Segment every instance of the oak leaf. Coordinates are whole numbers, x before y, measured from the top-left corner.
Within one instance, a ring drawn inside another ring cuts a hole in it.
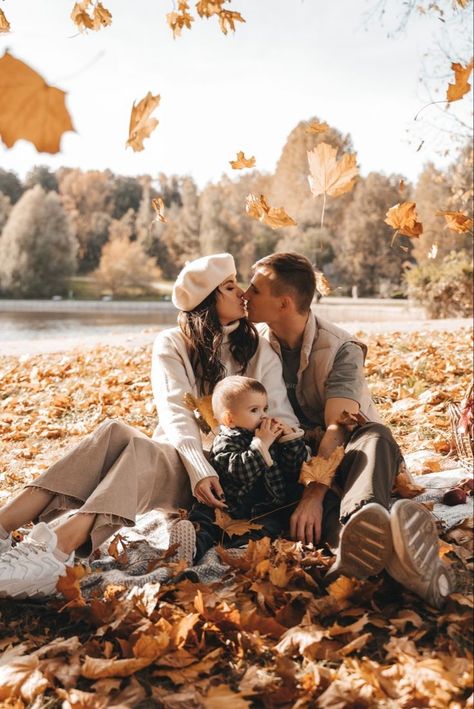
[[[0,109],[0,136],[7,148],[11,148],[18,140],[23,139],[33,143],[38,152],[57,153],[60,149],[60,138],[65,131],[74,131],[71,119],[65,105],[65,92],[57,88],[49,86],[41,76],[25,63],[13,57],[8,51],[0,60],[0,94],[2,98]]]
[[[270,207],[264,195],[257,196],[251,193],[246,197],[246,211],[249,216],[269,226],[273,229],[296,225],[296,223],[285,211],[283,207],[278,208]]]
[[[397,233],[413,238],[418,238],[423,232],[423,227],[422,223],[418,221],[418,216],[416,213],[416,202],[405,202],[400,204],[396,204],[387,211],[384,222],[393,227]]]
[[[446,221],[446,225],[445,227],[457,233],[465,233],[473,230],[473,219],[459,211],[448,211],[438,210],[435,214],[438,216],[444,216]]]
[[[130,120],[129,133],[129,137],[126,143],[127,148],[129,145],[135,152],[144,150],[143,140],[149,137],[158,124],[158,120],[150,117],[152,112],[156,109],[160,102],[160,95],[153,96],[149,91],[146,96],[135,105],[135,102],[132,107]]]
[[[343,154],[340,160],[337,162],[337,149],[324,142],[319,144],[311,151],[307,152],[310,172],[308,178],[311,190],[314,196],[325,195],[336,197],[352,190],[359,171],[356,162],[356,155],[347,153]]]
[[[156,213],[154,220],[156,222],[167,223],[167,219],[164,215],[164,203],[163,198],[159,197],[152,200],[152,206]]]
[[[318,456],[314,456],[307,462],[303,463],[298,481],[305,486],[313,482],[317,482],[329,487],[331,484],[338,466],[344,456],[344,448],[342,445],[337,447],[328,459]]]
[[[230,537],[238,535],[238,536],[243,535],[252,530],[258,530],[262,528],[262,524],[256,524],[244,519],[234,519],[229,515],[221,510],[217,509],[215,511],[215,524],[225,531]]]
[[[471,85],[468,80],[473,69],[473,58],[465,67],[459,63],[452,63],[451,68],[454,72],[454,83],[449,83],[446,95],[448,103],[459,100],[470,91]]]
[[[236,160],[230,161],[229,162],[232,168],[233,169],[237,169],[250,168],[255,166],[256,160],[254,156],[246,159],[243,151],[239,151],[236,156]]]
[[[314,121],[309,123],[306,129],[306,132],[312,134],[310,133],[315,133],[317,134],[325,132],[329,130],[329,126],[326,122],[322,122]]]
[[[166,16],[167,21],[173,33],[173,38],[181,36],[182,29],[185,27],[191,30],[191,23],[195,20],[189,12],[189,5],[187,0],[179,0],[177,10],[169,13]]]
[[[0,33],[8,33],[10,30],[10,24],[5,15],[3,11],[0,8]]]

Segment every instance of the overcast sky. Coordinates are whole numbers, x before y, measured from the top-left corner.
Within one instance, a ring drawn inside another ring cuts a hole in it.
[[[209,180],[217,180],[224,172],[231,173],[228,163],[239,149],[256,156],[259,170],[273,171],[289,132],[300,121],[316,115],[352,138],[363,175],[373,170],[400,173],[413,180],[428,160],[440,161],[428,139],[419,151],[420,128],[413,134],[413,117],[426,101],[418,81],[422,57],[439,22],[436,18],[415,17],[404,34],[387,40],[390,20],[384,28],[375,22],[365,23],[365,13],[377,4],[374,0],[235,0],[229,8],[240,11],[247,21],[226,37],[219,31],[216,18],[196,20],[191,31],[183,30],[182,37],[174,40],[164,18],[173,8],[172,0],[102,0],[113,14],[113,25],[98,32],[78,33],[69,16],[74,0],[4,0],[1,5],[13,28],[9,35],[0,35],[0,55],[6,47],[16,57],[31,65],[51,84],[68,91],[67,102],[77,133],[66,133],[62,140],[62,152],[55,156],[37,153],[31,145],[20,140],[10,151],[0,146],[0,166],[23,175],[35,164],[45,164],[54,169],[62,165],[91,169],[110,169],[119,174],[191,174],[201,187]],[[141,99],[149,91],[161,94],[161,104],[154,114],[161,122],[139,154],[125,148],[132,102]]]

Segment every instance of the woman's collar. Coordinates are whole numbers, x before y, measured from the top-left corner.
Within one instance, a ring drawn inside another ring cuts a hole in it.
[[[224,337],[225,338],[226,338],[239,327],[241,321],[240,320],[236,320],[236,321],[230,323],[230,324],[222,326],[222,330]]]

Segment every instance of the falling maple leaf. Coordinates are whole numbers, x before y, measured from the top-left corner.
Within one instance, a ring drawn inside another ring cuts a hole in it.
[[[252,530],[258,530],[262,528],[262,525],[253,523],[251,521],[243,519],[234,519],[228,514],[219,509],[215,509],[215,523],[227,534],[231,537],[243,535]]]
[[[200,17],[204,17],[209,18],[214,15],[218,15],[219,24],[222,32],[227,35],[229,29],[235,32],[235,22],[240,22],[245,23],[245,20],[239,12],[226,10],[223,7],[224,3],[229,0],[200,0],[196,4],[196,9]]]
[[[444,216],[446,221],[446,225],[445,227],[457,233],[465,233],[473,230],[473,219],[459,211],[446,211],[438,210],[435,214],[438,216]]]
[[[337,162],[337,149],[324,142],[317,145],[312,151],[307,151],[310,174],[308,178],[311,189],[314,196],[327,195],[334,197],[339,196],[352,190],[359,171],[356,162],[356,155],[347,153],[343,154],[340,160]]]
[[[92,0],[81,0],[80,2],[76,2],[71,13],[71,18],[81,32],[88,29],[96,31],[104,27],[111,25],[112,21],[112,16],[109,10],[103,6],[101,1],[91,8]]]
[[[166,16],[167,21],[173,33],[173,38],[181,36],[182,29],[185,27],[191,30],[191,23],[195,20],[189,12],[189,5],[187,0],[179,0],[177,10],[169,13]]]
[[[7,148],[11,148],[18,140],[23,139],[33,143],[38,152],[59,153],[61,136],[67,131],[74,131],[71,119],[65,105],[65,92],[57,88],[49,86],[39,74],[26,64],[12,56],[8,51],[0,60],[0,94],[2,98],[0,109],[0,137]]]
[[[325,132],[329,129],[329,125],[325,122],[319,123],[321,122],[314,121],[310,123],[309,123],[306,129],[306,132],[312,134],[310,133],[315,133],[317,134]]]
[[[3,11],[0,8],[0,33],[8,33],[10,30],[10,24],[7,19]]]
[[[217,14],[219,14],[219,24],[222,31],[224,35],[227,35],[229,29],[235,32],[235,22],[245,23],[245,20],[239,12],[233,11],[223,10]]]
[[[244,151],[239,151],[236,156],[236,160],[232,161],[229,161],[232,169],[237,169],[250,168],[255,166],[256,162],[255,157],[245,158]]]
[[[143,140],[149,137],[158,124],[158,120],[150,117],[152,112],[156,109],[160,102],[160,95],[153,96],[149,91],[147,94],[137,105],[133,104],[130,118],[129,137],[126,143],[126,147],[130,146],[135,152],[144,150]]]
[[[337,446],[328,459],[318,456],[312,457],[309,461],[302,464],[299,480],[303,485],[307,485],[313,482],[317,482],[324,485],[330,486],[335,474],[336,470],[344,456],[344,446]]]
[[[321,296],[327,296],[331,293],[332,289],[328,279],[326,277],[323,272],[319,271],[315,271],[316,287]]]
[[[154,221],[158,222],[167,223],[167,219],[164,215],[164,203],[163,198],[159,197],[152,200],[152,206],[156,213],[154,219]]]
[[[251,193],[246,197],[246,211],[249,216],[269,226],[274,229],[290,226],[295,226],[296,222],[286,213],[283,207],[278,208],[270,207],[264,195],[257,196]]]
[[[447,102],[451,102],[459,100],[470,91],[471,85],[468,81],[469,78],[473,69],[473,58],[465,67],[459,63],[452,63],[451,68],[454,72],[454,83],[449,83],[446,95]]]
[[[386,214],[386,218],[384,222],[393,227],[397,233],[413,238],[418,238],[423,231],[422,223],[418,221],[418,217],[416,213],[416,202],[405,202],[400,204],[397,204],[390,208]]]

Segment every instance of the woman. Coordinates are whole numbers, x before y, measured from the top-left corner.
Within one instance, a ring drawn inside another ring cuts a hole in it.
[[[291,426],[297,426],[298,422],[287,399],[279,358],[266,340],[262,339],[246,318],[242,291],[237,284],[234,260],[230,254],[217,254],[192,261],[183,268],[174,285],[172,301],[180,311],[178,318],[179,327],[164,331],[157,336],[153,350],[152,385],[160,423],[151,439],[139,431],[119,421],[108,420],[22,491],[15,499],[0,510],[0,595],[21,596],[48,594],[55,591],[57,580],[74,561],[74,555],[88,556],[122,526],[134,526],[136,515],[157,508],[172,510],[189,505],[193,495],[197,500],[213,507],[225,507],[220,498],[222,490],[216,473],[207,460],[196,418],[183,402],[185,393],[200,397],[211,393],[217,381],[230,374],[245,374],[262,382],[269,394],[269,414],[280,418]],[[33,520],[39,522],[24,541],[11,550],[10,532]],[[52,530],[46,523],[62,513],[77,510]]]

